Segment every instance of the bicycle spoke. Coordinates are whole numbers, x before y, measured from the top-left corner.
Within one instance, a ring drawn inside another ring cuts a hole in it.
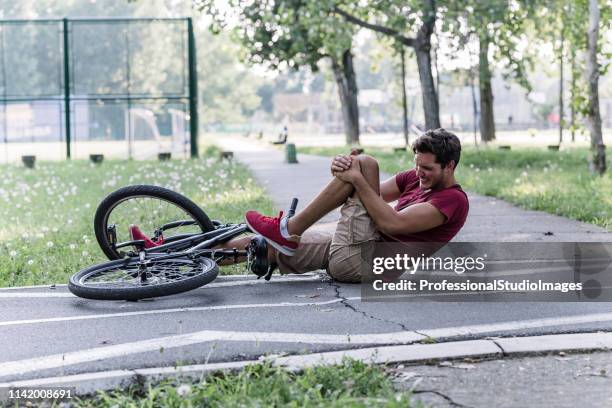
[[[164,231],[163,234],[165,239],[180,235],[201,233],[201,229],[190,214],[183,209],[164,199],[153,197],[133,197],[118,204],[111,212],[108,219],[108,225],[115,224],[117,233],[117,245],[130,241],[129,230],[129,226],[133,224],[137,225],[146,236],[153,237],[155,232],[165,225],[177,221],[184,221],[172,228]],[[130,246],[120,250],[122,255],[134,250]]]
[[[102,269],[95,271],[88,275],[84,276],[80,279],[80,284],[84,286],[93,286],[99,288],[128,288],[159,285],[167,283],[176,282],[195,276],[200,273],[202,266],[199,262],[186,259],[175,260],[171,259],[169,260],[151,260],[149,264],[146,264],[146,280],[141,280],[140,275],[140,265],[138,261],[133,261],[126,265],[118,265]]]

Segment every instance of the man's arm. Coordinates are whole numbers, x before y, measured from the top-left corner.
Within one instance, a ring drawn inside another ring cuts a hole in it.
[[[398,186],[394,175],[380,184],[380,194],[383,200],[388,203],[396,200],[400,197],[401,193]]]
[[[391,207],[379,196],[375,192],[362,176],[355,178],[353,184],[358,194],[368,213],[381,232],[390,235],[397,235],[414,233],[428,230],[443,224],[445,221],[445,216],[435,207],[431,204],[427,203],[420,203],[414,204],[398,212]]]

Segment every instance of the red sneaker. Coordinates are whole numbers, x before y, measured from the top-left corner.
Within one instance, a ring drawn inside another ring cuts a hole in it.
[[[283,237],[280,230],[280,221],[283,215],[282,210],[277,217],[272,217],[264,216],[256,211],[248,211],[245,216],[246,222],[250,229],[254,232],[264,237],[269,244],[285,255],[293,256],[298,246],[299,238],[296,236],[289,239]]]
[[[138,226],[132,224],[129,228],[129,233],[132,241],[139,240],[143,240],[145,249],[156,247],[161,245],[165,242],[163,236],[161,236],[155,241],[149,238],[148,236],[141,232]]]

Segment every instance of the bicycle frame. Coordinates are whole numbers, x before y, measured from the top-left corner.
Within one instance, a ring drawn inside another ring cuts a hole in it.
[[[144,241],[139,240],[124,242],[114,247],[117,249],[130,246],[134,246],[139,247],[139,254],[145,254],[143,256],[161,254],[155,257],[159,259],[168,259],[179,256],[187,256],[191,258],[195,258],[209,254],[222,254],[221,260],[227,256],[232,256],[236,258],[239,256],[246,256],[246,250],[216,250],[211,248],[216,245],[227,241],[243,233],[250,231],[246,224],[227,224],[220,225],[215,230],[204,233],[194,234],[183,234],[187,237],[176,237],[170,242],[151,248],[144,248]],[[167,224],[161,227],[160,230],[166,230],[186,224],[179,221]]]

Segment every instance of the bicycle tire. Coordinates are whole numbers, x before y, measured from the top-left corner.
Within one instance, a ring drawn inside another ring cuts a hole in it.
[[[168,261],[181,262],[191,265],[200,272],[194,275],[181,280],[150,285],[118,288],[114,287],[91,286],[84,283],[87,277],[95,274],[102,275],[113,271],[121,267],[134,266],[139,263],[138,257],[109,261],[83,269],[70,277],[68,288],[75,295],[83,298],[97,300],[127,300],[131,301],[172,295],[195,289],[213,281],[218,276],[218,267],[215,261],[209,258],[200,258],[193,260],[185,257],[181,257],[159,260],[153,258],[149,260],[149,265]]]
[[[121,188],[111,193],[99,204],[94,217],[94,230],[97,241],[103,253],[107,256],[109,260],[114,260],[122,258],[122,255],[113,248],[108,239],[107,232],[108,220],[112,210],[122,202],[131,198],[144,197],[151,197],[167,201],[177,206],[190,215],[196,221],[203,232],[208,232],[214,230],[215,226],[208,216],[201,208],[188,198],[176,192],[162,187],[150,185],[133,185]]]

